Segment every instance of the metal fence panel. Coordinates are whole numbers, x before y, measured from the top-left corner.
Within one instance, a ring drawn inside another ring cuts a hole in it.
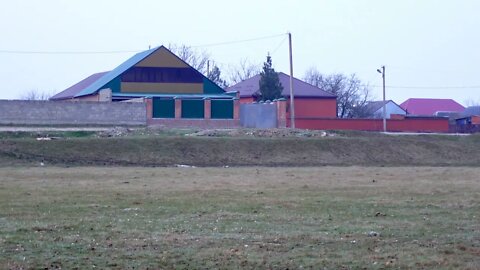
[[[174,99],[153,98],[153,118],[174,118],[175,116],[175,103]]]
[[[214,119],[233,119],[233,111],[234,109],[233,100],[211,100],[211,118]]]
[[[202,99],[200,100],[182,100],[182,118],[192,118],[203,119],[204,117],[204,100]]]
[[[241,104],[240,111],[240,120],[241,126],[249,128],[277,128],[277,111],[276,104],[264,103],[259,103],[257,104]]]

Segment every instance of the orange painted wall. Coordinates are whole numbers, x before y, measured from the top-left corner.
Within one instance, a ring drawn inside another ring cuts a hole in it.
[[[472,116],[471,119],[472,125],[480,125],[480,116]]]
[[[240,98],[240,103],[244,104],[245,103],[253,103],[255,101],[253,97],[244,97]]]
[[[296,118],[295,122],[296,128],[319,130],[348,130],[371,131],[383,131],[383,123],[382,119],[344,119],[310,118]],[[387,131],[394,132],[437,132],[444,133],[449,132],[449,124],[447,118],[439,118],[411,119],[405,118],[407,119],[391,119],[387,120]],[[290,122],[287,117],[288,124],[286,125],[290,126]]]
[[[336,99],[306,98],[295,98],[295,117],[306,117],[329,118],[336,118],[337,114],[336,109]],[[241,103],[251,103],[255,100],[251,97],[242,97],[240,100]],[[290,106],[290,100],[287,100],[287,117],[290,117],[288,110]]]
[[[336,118],[337,116],[336,99],[329,99],[307,98],[295,98],[294,102],[295,110],[295,117],[298,118],[306,117],[327,118]],[[291,117],[290,116],[289,109],[290,102],[291,101],[287,100],[287,118]]]
[[[188,68],[189,66],[183,62],[165,48],[162,47],[146,58],[134,66],[141,67],[183,67]]]

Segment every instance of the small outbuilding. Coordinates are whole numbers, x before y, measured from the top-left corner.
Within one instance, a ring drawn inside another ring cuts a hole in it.
[[[367,106],[367,112],[369,117],[377,119],[382,118],[383,118],[383,109],[385,103],[386,113],[386,119],[390,119],[392,115],[401,115],[405,116],[407,114],[405,110],[392,100],[386,100],[385,102],[383,101],[373,101],[368,103]]]

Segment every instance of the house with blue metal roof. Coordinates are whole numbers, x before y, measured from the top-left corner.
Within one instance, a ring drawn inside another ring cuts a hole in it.
[[[50,100],[72,100],[70,99],[100,101],[97,96],[101,90],[111,89],[111,101],[116,101],[148,96],[155,97],[175,97],[179,96],[188,97],[192,95],[192,97],[232,98],[232,93],[226,93],[224,90],[163,46],[162,46],[138,53],[111,71],[94,74],[61,92],[53,96]]]
[[[165,46],[162,46],[138,53],[127,60],[111,71],[94,74],[59,93],[49,99],[53,101],[86,101],[109,102],[137,100],[143,99],[147,105],[147,112],[152,114],[148,117],[160,119],[234,119],[239,110],[238,93],[234,92],[227,92],[169,50]]]

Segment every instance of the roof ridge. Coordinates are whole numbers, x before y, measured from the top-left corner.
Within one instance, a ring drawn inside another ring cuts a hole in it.
[[[94,82],[88,87],[84,89],[79,93],[78,93],[73,97],[78,97],[92,94],[99,90],[104,86],[120,75],[127,70],[140,62],[164,46],[162,45],[157,47],[144,51],[138,53],[134,55],[125,61],[109,72],[105,74]]]

